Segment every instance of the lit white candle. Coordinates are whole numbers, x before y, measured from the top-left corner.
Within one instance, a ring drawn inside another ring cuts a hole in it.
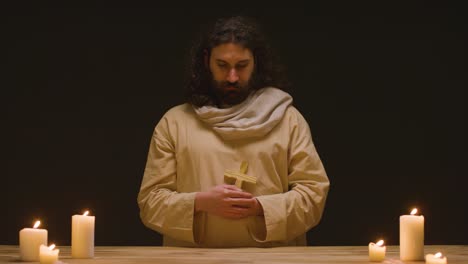
[[[425,263],[428,264],[446,264],[448,259],[439,252],[435,254],[427,254],[425,258]]]
[[[72,257],[75,258],[94,258],[94,238],[95,220],[95,216],[89,216],[88,210],[82,215],[73,215],[72,218],[72,243],[71,241]]]
[[[54,264],[57,260],[58,262],[59,249],[53,249],[55,248],[55,244],[52,244],[52,245],[48,247],[44,245],[41,245],[40,248],[40,253],[39,258],[40,264]]]
[[[384,240],[380,240],[376,243],[372,243],[374,242],[369,243],[369,259],[370,261],[379,262],[383,261],[385,258],[386,248],[387,247],[382,244],[384,244]]]
[[[36,221],[33,228],[23,228],[19,233],[20,255],[20,259],[23,261],[39,261],[39,248],[41,244],[47,244],[47,238],[48,234],[47,230],[43,229],[39,229],[40,221]]]
[[[408,261],[415,260],[415,261],[424,259],[424,216],[420,215],[416,215],[418,209],[413,209],[410,215],[404,215],[400,216],[400,259],[404,261]]]

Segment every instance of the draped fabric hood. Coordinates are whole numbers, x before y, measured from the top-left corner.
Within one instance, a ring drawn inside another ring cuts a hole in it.
[[[279,89],[271,87],[266,87],[252,93],[241,103],[228,108],[219,108],[212,106],[193,107],[199,119],[209,125],[224,139],[228,140],[241,139],[253,137],[260,137],[267,134],[280,122],[284,115],[288,106],[292,104],[293,99],[289,94]]]

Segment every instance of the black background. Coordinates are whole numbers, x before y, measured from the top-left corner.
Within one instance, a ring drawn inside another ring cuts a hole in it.
[[[0,244],[18,244],[18,230],[31,226],[37,217],[49,231],[49,241],[62,245],[70,245],[71,216],[89,208],[96,217],[96,245],[161,245],[160,235],[144,227],[139,219],[136,198],[142,176],[151,135],[154,127],[165,111],[183,101],[182,93],[189,49],[201,26],[220,16],[242,13],[256,17],[285,64],[294,87],[292,93],[295,105],[309,122],[315,143],[330,178],[331,186],[322,222],[308,233],[309,245],[365,245],[382,237],[389,244],[398,244],[399,215],[408,214],[412,207],[419,207],[426,220],[426,244],[468,244],[467,229],[465,95],[466,18],[461,8],[446,3],[434,5],[421,1],[410,1],[404,4],[350,1],[341,3],[334,2],[292,5],[228,2],[194,8],[144,7],[52,7],[24,4],[2,8],[2,72],[2,136],[2,160]]]

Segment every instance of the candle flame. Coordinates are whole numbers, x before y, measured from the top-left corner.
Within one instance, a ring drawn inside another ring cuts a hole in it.
[[[418,212],[417,208],[414,208],[411,212],[411,213],[409,214],[414,215]]]
[[[48,246],[49,250],[53,250],[55,248],[55,244],[50,245],[49,248]]]
[[[39,228],[39,226],[41,222],[38,220],[37,220],[34,225],[34,226],[32,227],[36,229],[38,226]]]
[[[378,246],[382,246],[384,244],[384,240],[380,240],[375,244]]]
[[[86,211],[82,214],[85,216],[87,216],[89,213],[89,211]]]
[[[435,254],[434,257],[438,258],[442,258],[442,253],[439,252]]]

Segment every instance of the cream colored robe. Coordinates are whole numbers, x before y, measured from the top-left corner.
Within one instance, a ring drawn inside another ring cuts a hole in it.
[[[170,109],[156,126],[151,142],[146,166],[138,199],[141,219],[146,226],[164,235],[164,246],[213,247],[269,247],[273,246],[306,245],[306,232],[318,223],[322,215],[329,186],[329,181],[313,143],[308,124],[300,113],[292,106],[288,106],[283,117],[273,129],[263,137],[259,137],[225,140],[208,125],[199,119],[191,105],[183,104]],[[238,171],[243,160],[249,163],[247,174],[257,177],[257,185],[244,183],[243,189],[257,197],[264,210],[264,216],[251,217],[239,220],[231,220],[204,213],[194,213],[194,199],[196,192],[208,190],[214,186],[224,183],[224,171],[228,169]]]

